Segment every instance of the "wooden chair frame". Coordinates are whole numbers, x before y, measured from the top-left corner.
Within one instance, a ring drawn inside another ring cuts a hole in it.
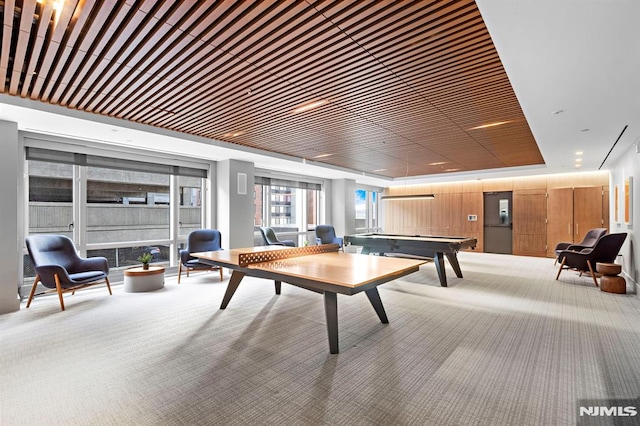
[[[78,290],[105,282],[110,295],[112,295],[112,292],[108,278],[108,277],[89,283],[81,284],[76,286],[65,288],[62,287],[58,274],[54,274],[54,277],[56,285],[56,289],[50,289],[38,294],[47,294],[55,292],[58,294],[61,310],[64,311],[65,309],[63,295],[65,293],[71,292],[72,296],[76,290]],[[36,275],[28,300],[26,308],[29,308],[35,294],[37,286],[40,281],[40,276]]]

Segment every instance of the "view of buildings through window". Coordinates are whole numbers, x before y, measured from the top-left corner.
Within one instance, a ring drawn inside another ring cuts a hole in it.
[[[108,259],[111,268],[127,267],[138,264],[137,258],[144,252],[151,252],[155,262],[169,263],[170,251],[177,248],[181,242],[171,235],[170,212],[172,186],[176,188],[179,202],[177,224],[178,236],[182,241],[190,231],[202,227],[202,178],[84,166],[29,160],[27,166],[29,172],[28,221],[28,234],[61,234],[72,238],[82,254],[89,256],[103,256]],[[29,258],[25,255],[24,268],[25,281],[36,275]]]
[[[127,267],[138,264],[137,258],[144,252],[151,252],[155,262],[169,263],[171,251],[180,248],[188,233],[203,226],[203,178],[184,176],[32,160],[27,162],[28,176],[28,234],[48,233],[65,235],[73,239],[82,255],[107,257],[111,268]],[[315,243],[315,226],[321,222],[321,185],[264,179],[254,185],[254,245],[263,245],[258,226],[271,226],[281,239],[293,239],[298,246]],[[378,226],[377,193],[359,188],[355,195],[355,232],[373,232]],[[35,275],[29,258],[25,255],[24,278],[29,281]],[[171,204],[173,198],[179,203],[173,233],[171,223]]]
[[[300,188],[289,186],[262,184],[255,184],[254,189],[254,244],[258,246],[264,243],[258,230],[259,226],[268,226],[274,229],[277,235],[283,239],[293,239],[298,246],[308,244],[314,244],[314,230],[319,221],[320,212],[319,189]]]
[[[370,191],[363,189],[357,189],[355,192],[355,227],[357,233],[375,232],[379,230],[378,219],[378,207],[377,200],[378,193],[374,191]]]

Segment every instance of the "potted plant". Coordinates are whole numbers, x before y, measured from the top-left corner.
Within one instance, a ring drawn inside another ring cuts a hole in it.
[[[150,252],[146,252],[137,258],[138,261],[142,263],[144,271],[149,269],[149,263],[153,258],[153,256]]]

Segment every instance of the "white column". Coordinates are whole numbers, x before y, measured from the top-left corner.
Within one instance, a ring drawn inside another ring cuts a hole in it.
[[[22,259],[22,243],[20,230],[24,222],[18,217],[18,212],[24,210],[18,207],[24,197],[18,195],[22,188],[23,155],[19,142],[17,123],[0,121],[0,129],[2,152],[0,159],[0,205],[0,238],[2,242],[0,250],[0,314],[16,311],[20,309],[20,303],[18,295],[18,288],[21,277]]]
[[[217,179],[216,183],[217,195],[216,207],[217,215],[217,228],[222,234],[222,245],[223,249],[247,247],[253,246],[254,187],[254,163],[235,160],[226,160],[217,163]]]
[[[347,235],[355,233],[355,194],[356,184],[355,180],[349,179],[337,179],[332,181],[331,202],[331,222],[326,222],[334,226],[337,236],[341,237]]]

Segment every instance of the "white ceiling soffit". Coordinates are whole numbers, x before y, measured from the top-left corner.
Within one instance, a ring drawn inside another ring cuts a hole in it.
[[[575,171],[575,152],[583,151],[583,170],[596,170],[610,165],[640,139],[640,0],[477,0],[478,6],[550,172]]]

